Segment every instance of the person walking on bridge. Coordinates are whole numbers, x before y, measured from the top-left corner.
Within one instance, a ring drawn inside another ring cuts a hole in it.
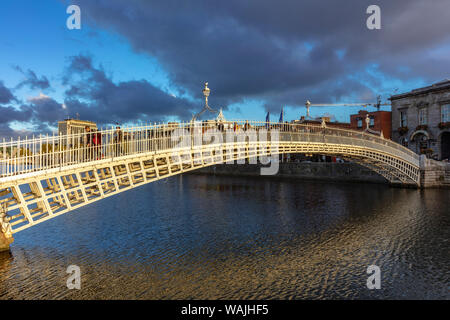
[[[86,126],[85,129],[85,147],[86,145],[85,151],[85,155],[84,159],[88,161],[92,159],[93,153],[93,133],[91,132],[91,128],[88,126]]]
[[[102,155],[101,145],[102,143],[102,136],[101,132],[95,129],[94,128],[92,135],[93,152],[96,160],[97,160],[101,159]]]
[[[122,155],[122,151],[123,133],[120,127],[121,126],[117,126],[115,131],[114,134],[113,141],[114,145],[115,155],[116,157]]]

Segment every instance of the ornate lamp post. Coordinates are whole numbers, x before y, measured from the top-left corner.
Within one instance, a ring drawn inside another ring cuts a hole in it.
[[[305,104],[306,108],[306,119],[309,119],[310,117],[310,109],[309,109],[311,105],[311,103],[308,99]]]
[[[208,87],[208,82],[205,82],[205,87],[202,92],[205,97],[205,106],[206,108],[210,107],[208,105],[208,98],[210,94],[210,89]]]
[[[205,87],[202,92],[205,97],[205,104],[204,108],[200,112],[193,116],[191,121],[195,121],[198,117],[206,111],[210,111],[212,113],[217,113],[217,111],[212,109],[208,104],[208,98],[210,94],[210,90],[208,87],[208,82],[205,82]]]

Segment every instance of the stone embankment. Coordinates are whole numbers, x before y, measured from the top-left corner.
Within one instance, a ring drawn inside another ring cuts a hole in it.
[[[380,175],[371,170],[354,163],[338,163],[316,162],[302,162],[300,163],[280,163],[278,174],[264,177],[276,177],[291,178],[309,180],[319,180],[341,182],[385,183],[388,181]],[[421,188],[450,188],[450,163],[432,160],[422,157],[420,162],[421,174]],[[260,176],[261,164],[224,164],[199,169],[192,172],[194,174],[208,174],[238,176]]]
[[[450,188],[450,163],[446,162],[431,160],[422,155],[420,159],[421,179],[421,188]]]
[[[378,174],[368,169],[353,163],[338,163],[316,162],[304,162],[300,163],[280,163],[278,174],[271,176],[263,176],[266,177],[278,177],[311,180],[321,180],[341,182],[358,182],[381,183],[386,183],[386,180]],[[260,176],[261,164],[224,164],[199,169],[192,172],[194,174],[208,174],[238,176]]]

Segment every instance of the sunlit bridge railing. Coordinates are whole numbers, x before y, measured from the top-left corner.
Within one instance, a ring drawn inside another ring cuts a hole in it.
[[[374,149],[395,156],[415,165],[419,163],[419,156],[410,150],[392,141],[365,132],[334,128],[318,125],[310,125],[257,121],[238,120],[222,122],[190,122],[155,124],[142,126],[124,127],[120,129],[112,128],[105,130],[75,134],[17,138],[17,139],[4,139],[0,144],[0,181],[10,177],[17,178],[21,175],[53,169],[86,164],[110,159],[133,156],[139,154],[165,152],[188,147],[193,148],[212,143],[217,143],[211,137],[219,132],[225,136],[230,131],[237,133],[252,130],[256,131],[265,130],[269,132],[276,129],[279,133],[279,142],[304,142],[334,144],[365,147]],[[179,134],[197,138],[185,139],[189,144],[180,144]],[[178,139],[173,138],[176,130]],[[238,134],[235,134],[235,141],[238,141]],[[224,137],[223,142],[230,143]]]

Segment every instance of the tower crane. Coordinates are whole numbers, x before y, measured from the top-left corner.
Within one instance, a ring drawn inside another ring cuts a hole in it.
[[[381,95],[377,96],[377,102],[375,103],[322,103],[318,104],[314,103],[314,104],[307,100],[305,104],[306,108],[306,117],[310,119],[310,107],[315,106],[361,106],[365,108],[369,106],[377,107],[377,111],[379,111],[381,106],[389,106],[392,104],[386,103],[381,103]]]

